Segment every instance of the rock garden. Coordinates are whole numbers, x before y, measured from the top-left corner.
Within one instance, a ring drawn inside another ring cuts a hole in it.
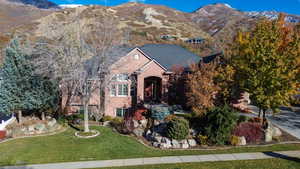
[[[47,116],[45,120],[42,120],[37,117],[33,116],[28,116],[23,118],[22,119],[23,123],[18,123],[17,120],[14,121],[7,126],[6,125],[5,136],[2,138],[15,138],[29,136],[41,135],[55,132],[60,129],[61,129],[62,126],[58,123],[56,119],[49,116]]]
[[[220,107],[216,107],[208,111],[202,116],[191,113],[177,113],[184,111],[174,110],[174,106],[160,105],[155,105],[153,106],[140,108],[131,115],[124,116],[124,119],[118,117],[114,118],[106,116],[102,119],[104,125],[112,127],[122,134],[128,134],[133,136],[145,144],[162,149],[203,149],[216,148],[220,146],[233,146],[260,145],[271,144],[288,141],[298,141],[297,139],[282,131],[272,124],[259,118],[250,118],[242,114],[228,106]]]

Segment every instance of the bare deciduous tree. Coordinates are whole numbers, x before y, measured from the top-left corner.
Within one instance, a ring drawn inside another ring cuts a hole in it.
[[[78,23],[65,29],[65,33],[60,37],[51,41],[46,41],[37,43],[34,48],[35,53],[37,56],[34,61],[38,69],[37,73],[42,74],[54,80],[59,82],[61,91],[63,95],[62,99],[64,103],[63,112],[66,112],[68,107],[73,100],[79,97],[84,107],[84,131],[89,133],[88,118],[89,114],[88,109],[91,97],[96,90],[100,90],[99,114],[104,112],[105,87],[108,86],[110,75],[109,66],[115,61],[111,55],[114,47],[117,46],[119,41],[117,40],[116,29],[115,30],[113,19],[107,19],[106,17],[101,21],[94,23],[92,28],[87,29],[85,25],[81,24],[77,16],[73,21]]]

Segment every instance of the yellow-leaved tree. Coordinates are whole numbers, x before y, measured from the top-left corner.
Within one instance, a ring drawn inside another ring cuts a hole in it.
[[[300,60],[300,38],[299,29],[296,27],[285,23],[285,17],[282,13],[277,20],[261,20],[251,32],[240,32],[236,38],[231,50],[232,55],[231,60],[232,66],[235,70],[235,80],[238,84],[240,88],[250,93],[252,102],[262,110],[264,119],[267,110],[270,109],[275,113],[279,110],[279,106],[288,105],[290,98],[298,92],[300,79],[299,80]]]

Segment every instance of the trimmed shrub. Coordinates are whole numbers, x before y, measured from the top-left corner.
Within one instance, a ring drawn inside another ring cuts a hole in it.
[[[245,122],[240,124],[234,129],[233,134],[233,135],[241,137],[244,136],[246,139],[247,143],[255,143],[259,142],[263,139],[264,133],[262,127],[263,126],[259,123],[247,122]]]
[[[0,140],[5,138],[6,136],[6,131],[0,131]]]
[[[110,120],[113,125],[114,126],[121,125],[124,121],[124,119],[120,117],[116,117],[114,118],[111,120]]]
[[[167,124],[167,136],[172,139],[181,140],[186,139],[189,133],[189,122],[186,120],[182,118],[177,117],[170,120]]]
[[[138,109],[134,112],[133,117],[133,119],[139,121],[144,119],[143,113],[147,112],[147,109]]]
[[[239,137],[237,136],[232,136],[231,139],[231,145],[236,146],[239,144]]]
[[[199,135],[196,137],[196,139],[200,145],[208,145],[208,137],[207,136]]]
[[[104,116],[101,120],[101,122],[112,121],[113,119],[113,117],[109,116]]]
[[[230,137],[233,129],[236,124],[237,118],[237,112],[230,108],[230,107],[226,105],[223,107],[217,107],[210,110],[206,113],[206,122],[204,134],[208,136],[210,142],[213,144],[223,145],[230,140]]]

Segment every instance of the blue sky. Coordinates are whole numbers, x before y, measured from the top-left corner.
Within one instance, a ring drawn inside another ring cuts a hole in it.
[[[230,5],[234,8],[244,11],[259,11],[272,10],[276,11],[283,12],[300,15],[300,0],[139,0],[139,1],[150,4],[156,4],[165,5],[183,11],[187,12],[191,12],[202,6],[209,4],[216,3],[226,3]],[[49,0],[59,4],[97,4],[104,5],[106,0]],[[107,0],[107,5],[112,6],[116,5],[130,1],[137,1],[135,0]]]

